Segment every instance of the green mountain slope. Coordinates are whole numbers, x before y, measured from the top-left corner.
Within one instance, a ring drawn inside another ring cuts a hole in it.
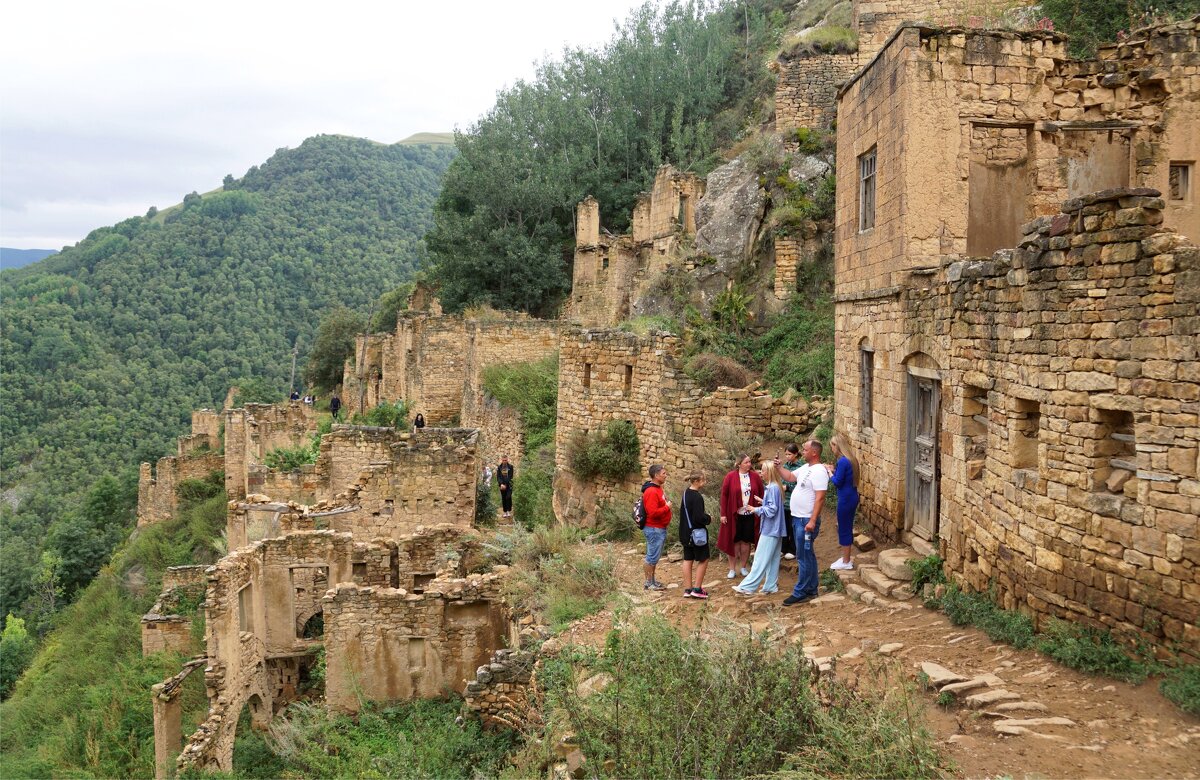
[[[98,229],[79,244],[30,267],[0,273],[0,361],[0,433],[3,437],[0,533],[0,615],[23,612],[37,623],[44,598],[29,599],[40,576],[46,591],[57,585],[67,597],[99,568],[112,545],[62,561],[100,520],[88,517],[82,497],[101,474],[117,475],[120,488],[105,485],[106,522],[111,527],[113,501],[123,501],[127,520],[136,463],[166,454],[195,407],[219,405],[230,384],[250,376],[265,379],[284,396],[294,343],[299,343],[301,362],[323,310],[339,304],[358,308],[409,278],[423,257],[421,238],[431,224],[431,211],[443,173],[455,153],[451,147],[383,144],[339,136],[318,136],[291,150],[281,150],[237,181],[229,177],[221,191],[187,196],[179,207]]]

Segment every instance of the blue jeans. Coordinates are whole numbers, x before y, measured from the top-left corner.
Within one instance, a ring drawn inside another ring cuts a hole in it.
[[[667,533],[667,529],[663,528],[656,528],[647,526],[643,529],[643,533],[646,539],[647,549],[645,559],[646,564],[652,565],[656,565],[660,558],[664,547]]]
[[[741,590],[749,592],[756,592],[761,584],[764,594],[778,592],[778,578],[780,563],[780,549],[782,538],[763,535],[759,539],[755,554],[752,568],[749,574],[737,587]]]
[[[812,543],[809,549],[805,549],[804,535],[806,526],[811,518],[805,517],[794,517],[793,522],[797,551],[796,553],[799,573],[798,580],[792,594],[793,598],[808,598],[817,596],[819,591],[819,572],[815,552],[815,542],[820,530],[820,521],[818,517],[814,530],[811,535]]]

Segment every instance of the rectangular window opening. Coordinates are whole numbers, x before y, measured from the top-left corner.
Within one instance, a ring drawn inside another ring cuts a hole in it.
[[[1099,423],[1094,448],[1096,463],[1093,482],[1094,491],[1136,496],[1137,455],[1133,413],[1120,410],[1094,410],[1095,420]]]
[[[859,208],[858,231],[862,232],[871,229],[875,226],[876,170],[877,156],[877,147],[873,147],[859,158]]]
[[[987,454],[987,446],[989,411],[987,389],[965,384],[962,405],[962,433],[966,440],[966,455],[968,478],[973,479],[981,478]]]
[[[866,347],[860,347],[860,415],[862,428],[869,429],[874,429],[873,408],[873,387],[874,365],[874,351]]]
[[[1015,406],[1012,421],[1012,432],[1011,449],[1014,469],[1037,469],[1039,465],[1039,436],[1041,425],[1040,402],[1027,399],[1015,399]]]
[[[1168,199],[1172,201],[1191,201],[1192,176],[1194,164],[1189,162],[1171,162],[1169,166],[1168,187]]]
[[[591,385],[592,363],[584,363],[583,384],[583,389],[589,389]]]
[[[625,365],[624,370],[624,375],[623,394],[628,397],[631,393],[632,389],[633,369],[633,365]]]
[[[604,257],[601,262],[601,270],[607,270],[609,267],[609,257]]]
[[[251,582],[238,591],[239,625],[239,631],[245,633],[254,633],[253,590],[253,586]]]

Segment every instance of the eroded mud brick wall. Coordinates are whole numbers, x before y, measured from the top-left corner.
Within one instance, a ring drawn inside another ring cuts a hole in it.
[[[1096,63],[1069,61],[1062,36],[1051,33],[968,32],[906,27],[840,92],[838,131],[838,198],[835,259],[837,340],[835,388],[838,427],[851,434],[863,468],[861,513],[888,539],[912,530],[906,514],[907,449],[905,408],[910,377],[947,367],[949,321],[910,319],[904,296],[927,287],[942,264],[962,257],[985,256],[1022,240],[1021,225],[1036,217],[1056,213],[1062,202],[1100,188],[1164,182],[1177,161],[1192,159],[1197,152],[1196,27],[1194,21],[1137,33],[1130,45],[1105,51]],[[1189,203],[1165,199],[1166,222],[1186,234],[1194,230]],[[872,161],[873,220],[864,225],[864,160]]]
[[[324,599],[327,661],[326,702],[331,707],[348,712],[358,711],[362,699],[382,701],[443,696],[447,688],[461,693],[479,665],[487,663],[493,651],[502,646],[508,625],[499,596],[499,582],[495,575],[483,575],[467,580],[440,580],[430,585],[431,590],[418,595],[405,590],[341,585]]]
[[[721,451],[719,440],[731,432],[748,438],[796,440],[810,429],[809,404],[800,398],[785,401],[760,390],[722,388],[708,394],[683,372],[679,358],[679,339],[663,332],[643,338],[621,331],[572,329],[564,333],[561,343],[556,449],[555,510],[560,520],[587,525],[594,522],[597,506],[609,500],[623,501],[637,493],[650,463],[662,463],[670,469],[673,489],[713,451]],[[571,472],[570,454],[575,437],[601,433],[611,420],[628,420],[637,429],[641,451],[639,471],[616,483],[603,479],[581,480]],[[710,481],[724,476],[709,474]]]

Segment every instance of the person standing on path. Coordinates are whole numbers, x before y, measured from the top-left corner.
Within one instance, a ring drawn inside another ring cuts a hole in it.
[[[837,520],[838,542],[842,549],[842,557],[831,563],[830,570],[852,570],[851,551],[855,515],[860,498],[857,488],[859,471],[858,463],[844,435],[839,432],[831,439],[831,451],[835,461],[835,465],[826,465],[827,472],[837,492]]]
[[[512,518],[512,493],[514,473],[514,468],[510,463],[508,457],[504,455],[496,470],[496,474],[502,502],[503,517]]]
[[[338,420],[339,416],[339,412],[342,404],[340,399],[337,395],[333,395],[330,400],[329,407],[333,420]]]
[[[761,585],[764,596],[778,592],[778,579],[782,539],[786,536],[785,519],[782,497],[782,486],[777,466],[771,459],[762,463],[761,475],[766,487],[761,507],[747,507],[760,518],[760,532],[752,569],[749,575],[733,590],[744,595],[753,595]]]
[[[707,528],[712,520],[705,510],[704,499],[700,491],[706,481],[703,473],[697,471],[688,476],[689,486],[685,489],[681,498],[681,511],[679,539],[683,547],[682,575],[685,598],[708,599],[708,594],[702,585],[710,555],[710,547],[707,537]],[[703,529],[705,542],[702,546],[695,544],[697,535],[692,532],[697,529]]]
[[[672,514],[670,506],[666,500],[663,488],[667,475],[665,467],[659,464],[654,464],[648,469],[649,480],[642,485],[642,500],[646,516],[645,526],[642,530],[646,540],[647,547],[644,567],[645,577],[644,590],[665,591],[665,586],[657,581],[655,576],[657,563],[661,556]]]
[[[720,494],[720,525],[717,547],[729,557],[730,568],[726,578],[733,579],[738,572],[744,577],[750,574],[746,567],[751,546],[757,542],[759,521],[756,515],[747,508],[761,503],[765,488],[759,474],[752,470],[752,462],[748,453],[738,456],[735,469],[727,474],[723,482]]]
[[[802,446],[801,454],[805,464],[794,472],[798,483],[791,496],[791,509],[798,548],[798,579],[791,596],[782,602],[788,606],[804,602],[817,596],[819,591],[819,577],[814,546],[820,527],[820,517],[828,485],[828,472],[820,462],[822,447],[819,441],[811,439]]]
[[[795,560],[798,551],[790,507],[790,498],[796,484],[794,471],[803,465],[800,460],[800,447],[794,443],[790,443],[786,446],[783,461],[779,465],[779,472],[783,493],[783,503],[786,519],[787,535],[783,543],[783,552],[785,560]]]

